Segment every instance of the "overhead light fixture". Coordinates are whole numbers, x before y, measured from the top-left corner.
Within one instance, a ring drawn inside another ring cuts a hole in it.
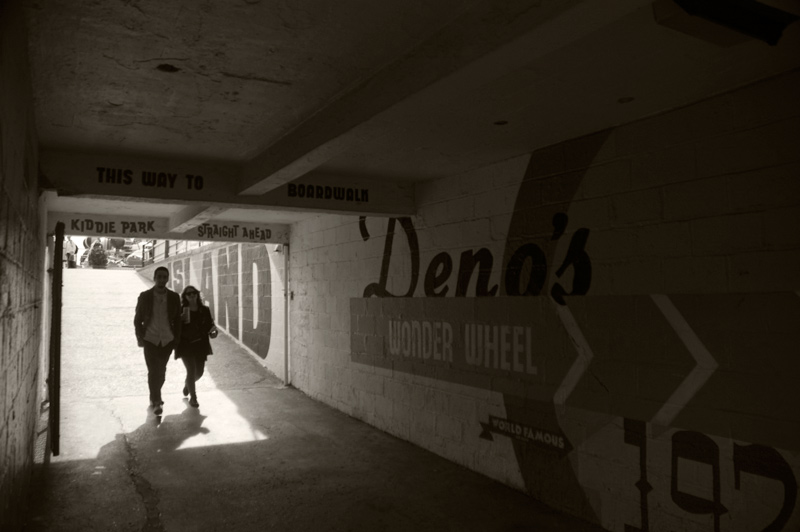
[[[174,73],[180,71],[181,69],[170,64],[160,64],[155,68],[158,70],[164,72],[170,73]]]
[[[654,19],[659,24],[721,46],[731,46],[743,42],[748,38],[760,40],[774,46],[778,43],[786,27],[800,18],[796,15],[754,0],[656,0],[653,4]]]

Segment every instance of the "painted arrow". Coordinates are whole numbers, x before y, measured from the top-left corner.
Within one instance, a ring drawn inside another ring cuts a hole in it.
[[[567,399],[574,389],[589,366],[594,355],[592,350],[582,332],[569,308],[565,305],[560,305],[554,302],[554,306],[567,332],[577,351],[578,355],[556,391],[553,400],[554,404],[559,407],[563,407]]]
[[[716,370],[718,366],[716,361],[669,298],[668,296],[661,294],[652,294],[651,297],[668,322],[682,341],[696,362],[696,366],[675,390],[650,421],[655,426],[667,427],[695,395]]]

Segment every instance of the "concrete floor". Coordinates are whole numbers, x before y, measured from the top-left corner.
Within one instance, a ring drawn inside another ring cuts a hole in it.
[[[132,322],[137,293],[151,286],[131,270],[66,270],[64,274],[61,453],[40,467],[25,531],[327,531],[593,531],[601,529],[549,509],[523,494],[373,428],[313,400],[291,387],[286,387],[225,334],[213,341],[214,353],[198,386],[199,409],[190,408],[181,393],[184,369],[180,361],[170,360],[164,392],[164,414],[159,420],[148,408],[146,370],[141,350],[136,346]]]

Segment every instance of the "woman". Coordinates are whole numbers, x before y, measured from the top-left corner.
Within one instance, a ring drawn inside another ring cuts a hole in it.
[[[189,284],[184,290],[181,297],[183,308],[183,323],[180,340],[175,351],[175,358],[183,361],[187,373],[183,392],[183,396],[190,396],[189,404],[193,407],[199,407],[196,391],[195,384],[203,374],[207,356],[213,354],[209,340],[209,336],[214,339],[218,333],[209,309],[204,303],[198,290]]]

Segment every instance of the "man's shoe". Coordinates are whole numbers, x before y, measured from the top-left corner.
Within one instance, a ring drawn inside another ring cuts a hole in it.
[[[190,406],[197,408],[199,407],[199,404],[196,398],[192,398],[189,402]]]
[[[163,408],[162,408],[161,404],[157,404],[159,405],[155,406],[153,411],[156,416],[160,416],[163,412]],[[162,404],[164,403],[162,402],[161,402]]]
[[[185,385],[183,388],[182,392],[184,397],[190,396],[189,395],[189,393],[188,386]]]

